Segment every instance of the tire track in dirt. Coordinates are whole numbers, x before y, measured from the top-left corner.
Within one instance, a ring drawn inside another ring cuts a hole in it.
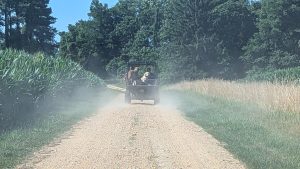
[[[113,103],[102,109],[94,116],[81,122],[74,126],[74,129],[61,138],[37,152],[32,157],[17,168],[31,168],[52,169],[57,168],[72,169],[117,168],[178,168],[227,169],[239,169],[245,167],[221,146],[219,142],[193,123],[188,121],[183,118],[180,112],[173,108],[160,105],[155,106],[146,104],[120,105],[123,101],[123,97],[119,96]]]

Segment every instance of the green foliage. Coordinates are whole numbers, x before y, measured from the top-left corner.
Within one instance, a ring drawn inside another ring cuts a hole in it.
[[[125,70],[124,68],[126,64],[130,59],[141,60],[158,60],[158,55],[156,48],[159,44],[159,31],[162,21],[161,17],[163,12],[160,9],[162,2],[157,0],[121,0],[115,7],[108,9],[106,5],[101,4],[98,0],[94,0],[91,5],[91,9],[89,14],[92,18],[88,21],[80,21],[75,25],[69,27],[69,31],[62,34],[62,40],[60,46],[60,52],[62,56],[70,58],[84,66],[87,69],[99,75],[104,78],[108,76],[121,76]]]
[[[0,25],[5,28],[0,30],[3,36],[0,37],[3,43],[3,47],[7,48],[20,49],[25,50],[32,53],[40,51],[50,54],[56,53],[56,43],[54,37],[56,33],[56,29],[51,26],[56,20],[55,18],[51,16],[52,12],[51,8],[48,8],[49,0],[13,0],[15,1],[7,0],[0,0],[0,18],[2,18]],[[4,30],[4,33],[1,31]]]
[[[106,66],[106,70],[112,77],[123,78],[124,76],[127,72],[126,73],[127,68],[126,57],[125,59],[121,57],[119,57],[112,59]]]
[[[84,70],[81,66],[76,63],[66,59],[58,57],[57,58],[47,57],[40,53],[34,55],[30,55],[26,53],[9,50],[0,51],[0,87],[1,85],[0,94],[0,130],[13,126],[22,120],[29,118],[33,115],[35,109],[47,98],[52,98],[54,99],[59,96],[67,96],[73,92],[80,85],[89,86],[91,87],[103,84],[104,83],[92,74]]]
[[[259,13],[259,19],[258,26],[259,32],[255,34],[249,43],[245,48],[245,53],[243,57],[249,69],[266,68],[276,69],[280,69],[294,67],[299,66],[300,56],[300,48],[299,44],[300,34],[300,25],[299,21],[300,15],[300,5],[298,0],[293,0],[289,1],[283,0],[261,0],[261,9]]]
[[[267,81],[271,82],[288,83],[295,83],[300,84],[300,67],[294,67],[296,68],[292,68],[273,70],[256,70],[250,71],[247,73],[247,77],[243,80],[258,81]]]
[[[95,73],[102,77],[106,77],[105,67],[108,63],[113,57],[113,56],[118,54],[118,49],[116,49],[116,43],[111,33],[113,30],[113,25],[114,23],[111,11],[109,11],[107,6],[102,4],[97,0],[93,0],[91,6],[89,15],[92,19],[88,21],[79,21],[77,24],[69,26],[69,32],[65,32],[61,33],[60,55],[67,58],[70,58],[74,61],[82,65],[86,69]]]
[[[242,62],[239,58],[242,53],[242,47],[246,44],[248,40],[256,30],[254,23],[255,19],[255,15],[251,13],[250,9],[251,5],[245,1],[206,1],[208,0],[194,1],[170,0],[165,11],[165,21],[162,30],[162,44],[166,44],[161,49],[162,65],[165,66],[169,73],[166,72],[166,76],[175,76],[173,79],[178,81],[183,80],[197,79],[205,77],[217,77],[229,79],[233,79],[243,76],[243,66]]]
[[[60,47],[60,51],[63,56],[71,59],[104,78],[114,76],[122,76],[125,72],[126,63],[130,60],[144,60],[157,61],[160,67],[161,79],[165,82],[174,82],[184,80],[191,80],[211,77],[234,80],[245,77],[248,71],[259,69],[281,69],[299,66],[300,60],[299,52],[300,26],[297,19],[300,18],[300,9],[298,1],[272,0],[253,1],[245,0],[167,0],[120,0],[113,8],[108,8],[97,0],[93,0],[90,12],[91,19],[87,21],[80,21],[75,25],[69,27],[69,31],[62,34],[62,41]]]

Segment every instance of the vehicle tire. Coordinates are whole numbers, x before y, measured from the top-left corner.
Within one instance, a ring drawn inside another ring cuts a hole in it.
[[[130,104],[131,104],[131,96],[129,92],[127,90],[125,93],[125,103]]]
[[[160,103],[160,98],[158,96],[155,100],[154,98],[154,105],[156,105]]]

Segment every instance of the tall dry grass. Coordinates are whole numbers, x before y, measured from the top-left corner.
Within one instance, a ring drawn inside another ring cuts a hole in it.
[[[189,82],[185,81],[168,87],[168,89],[185,90],[189,90],[194,91],[199,93],[216,97],[221,97],[230,100],[234,100],[238,101],[249,102],[257,104],[269,110],[274,111],[293,112],[300,113],[300,86],[295,84],[277,84],[266,82],[251,82],[247,83],[243,82],[227,81],[212,79],[202,80]]]

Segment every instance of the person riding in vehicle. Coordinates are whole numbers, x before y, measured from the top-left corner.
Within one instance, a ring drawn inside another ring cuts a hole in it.
[[[146,71],[142,77],[141,80],[142,82],[148,85],[153,85],[154,83],[153,84],[155,77],[155,76],[152,72],[152,70],[149,66],[146,70]]]
[[[130,67],[130,69],[127,74],[127,78],[128,84],[136,85],[136,81],[140,78],[138,78],[138,74],[139,68],[137,67],[132,67],[134,66]]]

